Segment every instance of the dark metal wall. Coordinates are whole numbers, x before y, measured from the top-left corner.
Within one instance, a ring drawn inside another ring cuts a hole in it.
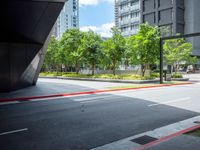
[[[184,33],[184,0],[145,0],[141,0],[141,18],[142,22],[147,22],[152,25],[156,25],[157,26],[162,27],[166,26],[170,28],[170,30],[171,34],[182,33],[180,34]]]
[[[38,76],[42,63],[44,56],[49,34],[64,4],[64,1],[60,0],[9,0],[11,1],[1,2],[0,9],[0,14],[1,22],[0,26],[1,30],[0,43],[0,92],[6,92],[14,90],[28,86],[36,84]]]
[[[200,0],[185,0],[185,26],[184,31],[185,29],[185,34],[200,32]],[[192,37],[194,38],[190,38],[186,39],[189,40],[193,45],[193,50],[192,55],[194,55],[200,57],[200,37]]]

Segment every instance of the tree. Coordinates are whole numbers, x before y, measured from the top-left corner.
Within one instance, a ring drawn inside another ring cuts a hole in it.
[[[53,68],[58,65],[58,61],[59,59],[57,55],[57,53],[59,49],[59,43],[53,35],[50,39],[46,53],[44,63],[44,67],[48,69],[49,72],[52,68]]]
[[[181,62],[188,63],[194,63],[196,60],[197,62],[196,57],[191,57],[192,48],[192,44],[188,43],[182,38],[178,39],[166,40],[163,47],[164,49],[164,57],[166,64],[172,65],[175,69],[175,72],[177,72],[178,67]]]
[[[80,69],[80,66],[83,62],[84,57],[83,56],[83,51],[81,47],[82,37],[83,39],[84,33],[77,29],[68,29],[63,35],[60,42],[61,47],[60,47],[62,52],[64,52],[68,63],[71,62],[75,67],[77,75],[78,74]]]
[[[122,59],[122,57],[125,51],[125,40],[123,36],[122,36],[120,31],[115,27],[114,26],[111,30],[112,36],[112,38],[110,38],[103,42],[103,47],[105,54],[111,61],[111,65],[113,72],[114,76],[116,73],[116,69],[117,65]]]
[[[157,27],[153,27],[146,23],[147,24],[142,24],[140,25],[139,32],[135,35],[131,36],[128,40],[129,49],[131,56],[131,60],[132,64],[141,64],[141,68],[142,76],[144,76],[146,71],[146,68],[151,64],[155,64],[158,59],[159,55],[159,44],[160,36],[159,31]]]
[[[94,71],[96,66],[100,61],[100,59],[102,55],[101,46],[101,41],[102,43],[101,37],[92,31],[91,30],[87,32],[86,32],[83,37],[82,42],[82,47],[81,45],[84,55],[84,56],[86,59],[86,61],[92,69],[92,75],[94,75]]]

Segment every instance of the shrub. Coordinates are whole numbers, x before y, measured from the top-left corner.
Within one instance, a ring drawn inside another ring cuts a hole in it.
[[[52,77],[56,76],[69,77],[86,78],[94,78],[111,79],[116,79],[133,80],[145,80],[154,79],[158,76],[155,74],[151,76],[144,76],[144,77],[140,75],[132,74],[122,74],[118,75],[108,74],[100,74],[92,75],[88,74],[88,75],[81,74],[77,74],[73,72],[62,72],[64,73],[58,72],[44,72],[40,73],[40,76],[52,76]]]
[[[151,74],[150,72],[150,77],[155,78],[156,78],[160,77],[160,73],[152,72]]]
[[[179,73],[173,73],[172,76],[172,78],[183,78],[183,75]]]

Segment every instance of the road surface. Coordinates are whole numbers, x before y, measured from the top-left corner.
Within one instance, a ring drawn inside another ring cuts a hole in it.
[[[101,146],[124,138],[148,131],[164,126],[199,115],[200,111],[200,102],[199,100],[200,94],[199,90],[200,86],[199,82],[192,85],[187,85],[137,90],[133,91],[125,91],[86,95],[77,96],[62,98],[56,98],[48,100],[30,101],[22,101],[16,104],[0,104],[0,146],[2,150],[82,150],[86,150]],[[43,80],[45,79],[39,81],[39,85],[42,84],[44,88],[40,86],[40,90],[32,91],[33,94],[45,92],[45,86],[47,88],[50,84],[53,89],[64,87],[69,87],[66,89],[73,89],[75,86],[78,92],[79,89],[86,90],[104,88],[107,86],[116,86],[116,84],[109,85],[108,83],[88,82],[81,82],[81,81],[68,84],[64,81],[56,80]],[[16,95],[16,93],[11,93],[10,96]],[[27,92],[28,89],[24,90],[24,95]],[[23,90],[18,93],[23,94]],[[62,92],[66,91],[63,88]]]

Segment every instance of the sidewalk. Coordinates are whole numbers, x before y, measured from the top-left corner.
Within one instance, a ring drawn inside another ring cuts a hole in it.
[[[92,149],[93,150],[199,150],[200,148],[200,137],[197,137],[185,134],[196,129],[200,129],[200,124],[199,124],[195,122],[200,121],[200,116],[199,116],[192,118],[166,126],[150,131],[124,139],[115,142],[99,147]]]
[[[150,148],[145,149],[147,150],[200,150],[200,137],[191,136],[189,135],[181,135],[177,137],[176,137],[164,142],[154,146]]]

